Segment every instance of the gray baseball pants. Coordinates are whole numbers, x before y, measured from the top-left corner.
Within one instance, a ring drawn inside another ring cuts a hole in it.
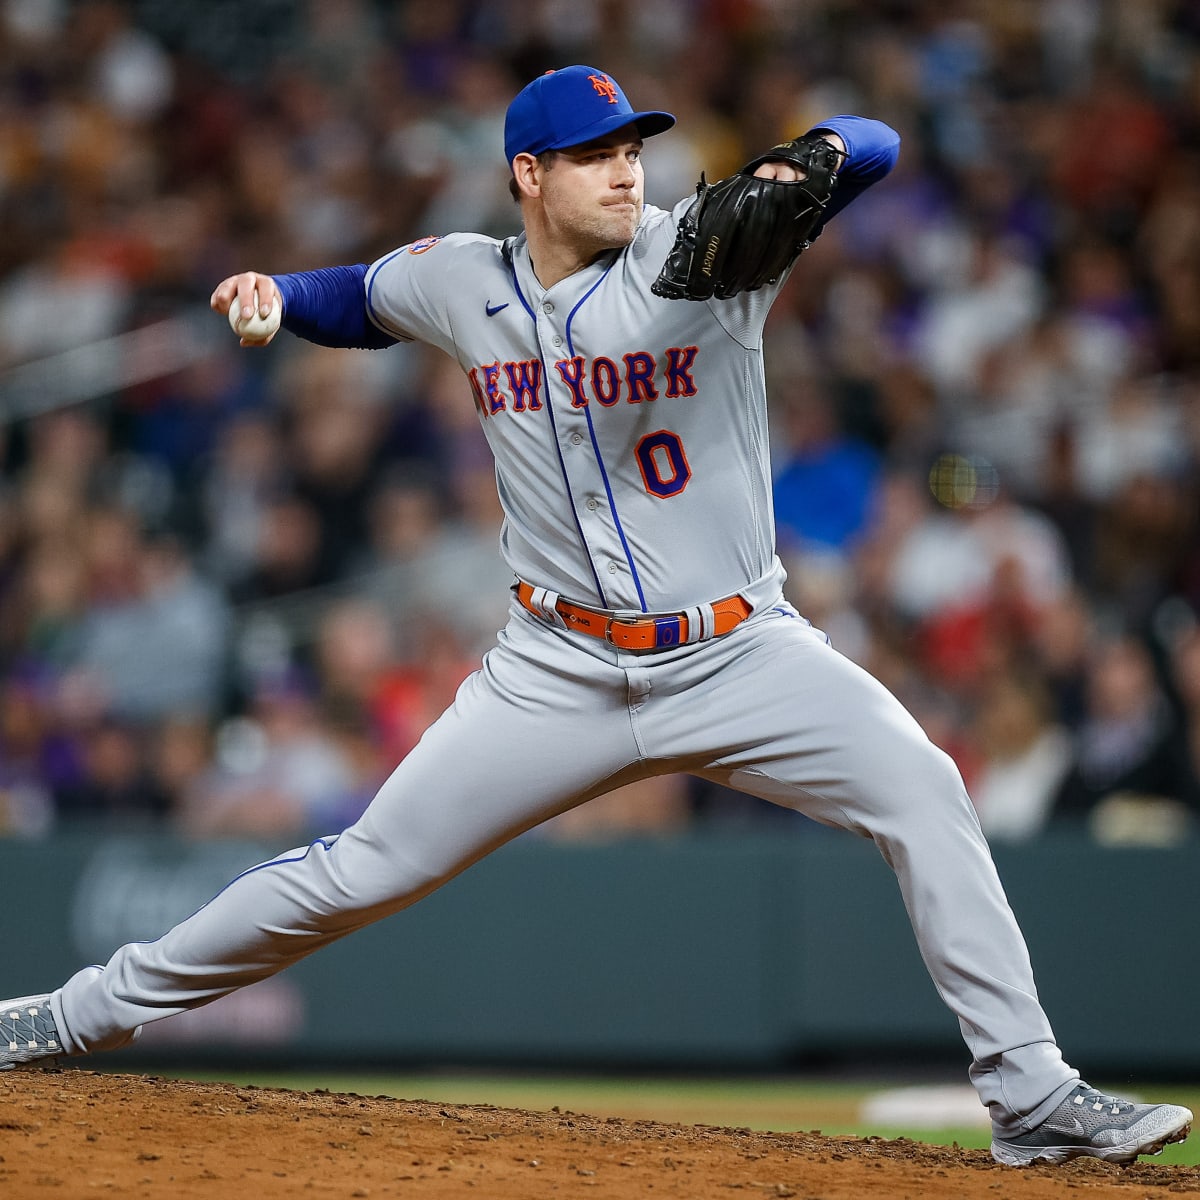
[[[630,781],[655,773],[686,771],[800,811],[819,822],[870,837],[895,872],[923,959],[942,998],[957,1017],[972,1058],[971,1077],[1001,1136],[1031,1127],[1052,1111],[1079,1076],[1064,1062],[1037,996],[1026,945],[1012,914],[959,772],[883,685],[836,651],[776,596],[758,600],[753,616],[723,638],[648,654],[626,653],[592,637],[555,628],[515,605],[496,646],[350,829],[247,870],[198,911],[153,942],[123,945],[104,967],[84,968],[51,996],[60,1034],[79,1053],[125,1045],[139,1025],[191,1009],[271,975],[336,939],[412,904],[503,843],[548,818]]]

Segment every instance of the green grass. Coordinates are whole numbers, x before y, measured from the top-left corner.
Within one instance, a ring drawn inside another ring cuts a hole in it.
[[[819,1130],[827,1134],[875,1135],[890,1138],[902,1136],[933,1144],[987,1147],[989,1131],[981,1127],[938,1128],[865,1125],[860,1114],[866,1098],[895,1084],[768,1078],[698,1078],[493,1074],[382,1074],[226,1072],[174,1072],[180,1077],[304,1091],[322,1088],[335,1092],[460,1104],[488,1104],[537,1111],[563,1110],[583,1114],[774,1131]],[[1127,1080],[1113,1089],[1126,1094],[1183,1104],[1200,1112],[1200,1086],[1131,1085]],[[1200,1128],[1188,1142],[1168,1148],[1155,1162],[1200,1165]]]

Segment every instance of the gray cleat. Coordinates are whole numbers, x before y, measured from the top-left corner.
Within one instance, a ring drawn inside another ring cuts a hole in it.
[[[1133,1162],[1139,1155],[1159,1153],[1166,1144],[1184,1140],[1190,1131],[1193,1113],[1185,1107],[1168,1104],[1139,1104],[1102,1093],[1081,1082],[1047,1118],[1032,1130],[1009,1137],[994,1137],[991,1146],[992,1157],[1002,1165],[1023,1166],[1038,1162],[1058,1164],[1076,1157],[1089,1156],[1116,1163]]]
[[[49,995],[35,995],[0,1002],[0,1072],[24,1066],[51,1066],[64,1051],[49,1003]]]

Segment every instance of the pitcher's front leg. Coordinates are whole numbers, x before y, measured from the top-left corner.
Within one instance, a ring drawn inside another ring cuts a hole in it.
[[[1079,1076],[1065,1064],[1038,998],[1026,944],[1005,895],[972,804],[953,760],[931,743],[917,722],[879,681],[828,646],[823,636],[794,618],[769,615],[730,637],[713,705],[678,712],[667,743],[672,748],[700,738],[728,747],[706,774],[733,787],[798,810],[822,822],[869,836],[895,871],[922,957],[942,998],[956,1016],[973,1059],[972,1079],[999,1129],[1023,1128],[1051,1112]],[[718,724],[712,729],[697,725],[709,711]]]

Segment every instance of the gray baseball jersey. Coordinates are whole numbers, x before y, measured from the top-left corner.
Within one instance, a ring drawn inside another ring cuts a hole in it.
[[[506,516],[501,540],[503,553],[517,576],[587,604],[639,613],[682,609],[736,592],[769,574],[777,580],[761,338],[774,289],[764,289],[711,305],[663,301],[649,292],[689,199],[672,214],[648,206],[633,244],[545,290],[536,279],[523,235],[503,243],[470,234],[423,240],[377,261],[367,276],[368,309],[377,324],[393,336],[429,341],[457,359],[468,377],[497,465],[497,481]]]
[[[633,243],[545,290],[534,277],[523,236],[506,242],[462,234],[417,242],[379,260],[366,275],[363,302],[373,321],[396,337],[427,341],[459,359],[493,451],[506,518],[501,547],[516,576],[534,589],[536,614],[515,599],[498,643],[352,827],[248,870],[193,916],[151,943],[122,946],[106,966],[81,970],[51,997],[55,1018],[69,1047],[79,1052],[123,1045],[141,1023],[197,1006],[279,970],[330,941],[413,903],[492,849],[541,821],[630,780],[682,770],[799,810],[818,821],[871,837],[896,873],[924,960],[941,995],[956,1014],[973,1059],[971,1075],[1001,1134],[1030,1127],[1055,1107],[1079,1076],[1063,1060],[1036,995],[1029,959],[958,771],[882,684],[834,650],[782,597],[783,572],[774,553],[762,332],[773,289],[707,304],[657,299],[648,289],[673,240],[682,204],[671,213],[648,208]],[[634,651],[570,627],[559,615],[558,598],[609,613],[689,613],[689,637]],[[713,627],[713,603],[737,594],[749,615],[727,631]]]

